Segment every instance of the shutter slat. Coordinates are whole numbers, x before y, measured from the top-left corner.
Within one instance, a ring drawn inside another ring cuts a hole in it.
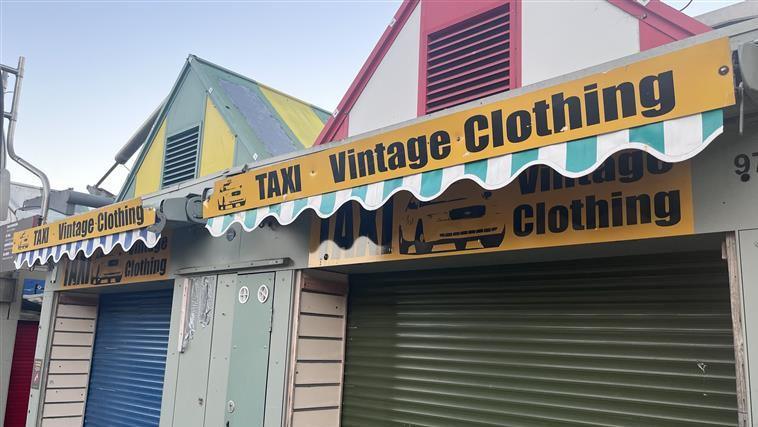
[[[171,312],[172,290],[110,294],[101,296],[85,417],[84,426],[125,425],[136,427],[158,426],[159,421]]]
[[[735,371],[727,270],[718,252],[564,262],[351,276],[349,301],[342,425],[367,427],[388,425],[483,426],[521,425],[618,426],[734,426],[737,422]]]

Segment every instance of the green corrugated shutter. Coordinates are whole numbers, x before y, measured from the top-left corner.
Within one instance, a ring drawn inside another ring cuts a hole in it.
[[[737,425],[735,371],[727,270],[718,253],[647,257],[631,257],[558,263],[352,276],[351,282],[342,426],[664,426]]]

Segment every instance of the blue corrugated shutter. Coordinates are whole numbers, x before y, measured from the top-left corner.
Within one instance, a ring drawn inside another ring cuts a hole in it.
[[[159,421],[171,311],[172,291],[158,291],[104,295],[101,297],[84,425],[88,427],[122,426],[137,427],[158,426]]]

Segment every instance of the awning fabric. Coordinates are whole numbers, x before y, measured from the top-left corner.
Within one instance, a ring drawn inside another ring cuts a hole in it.
[[[329,217],[344,204],[352,200],[361,204],[365,209],[374,210],[380,207],[398,191],[410,191],[420,201],[427,201],[439,197],[452,183],[465,179],[473,180],[485,189],[492,190],[502,188],[511,182],[523,171],[536,164],[547,165],[567,177],[575,178],[586,175],[595,169],[614,153],[629,149],[643,150],[666,162],[677,162],[689,159],[700,152],[723,131],[723,112],[719,109],[698,114],[586,138],[431,171],[348,189],[211,218],[207,222],[206,227],[213,236],[222,236],[234,223],[239,223],[244,230],[252,231],[266,218],[273,217],[283,226],[292,222],[307,209],[312,209],[321,218]]]
[[[101,249],[104,254],[110,253],[115,247],[120,246],[126,251],[130,250],[137,241],[142,241],[149,248],[155,247],[161,237],[160,233],[150,232],[147,228],[143,228],[110,235],[92,238],[75,242],[67,243],[17,254],[14,263],[17,269],[25,265],[31,267],[37,263],[43,264],[47,262],[52,258],[54,262],[58,263],[64,255],[73,260],[80,252],[84,253],[85,257],[90,257],[97,249]]]

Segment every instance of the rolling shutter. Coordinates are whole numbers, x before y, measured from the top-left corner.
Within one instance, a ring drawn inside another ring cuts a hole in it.
[[[737,426],[737,411],[734,356],[727,271],[718,253],[609,259],[502,267],[354,276],[351,281],[342,425],[363,427],[395,425],[464,426]]]
[[[26,425],[27,412],[37,338],[38,328],[38,322],[24,321],[18,321],[8,388],[8,398],[6,407],[4,427],[22,427]]]
[[[137,427],[158,426],[159,422],[171,310],[172,290],[111,294],[101,296],[84,424],[91,427],[122,426]]]

